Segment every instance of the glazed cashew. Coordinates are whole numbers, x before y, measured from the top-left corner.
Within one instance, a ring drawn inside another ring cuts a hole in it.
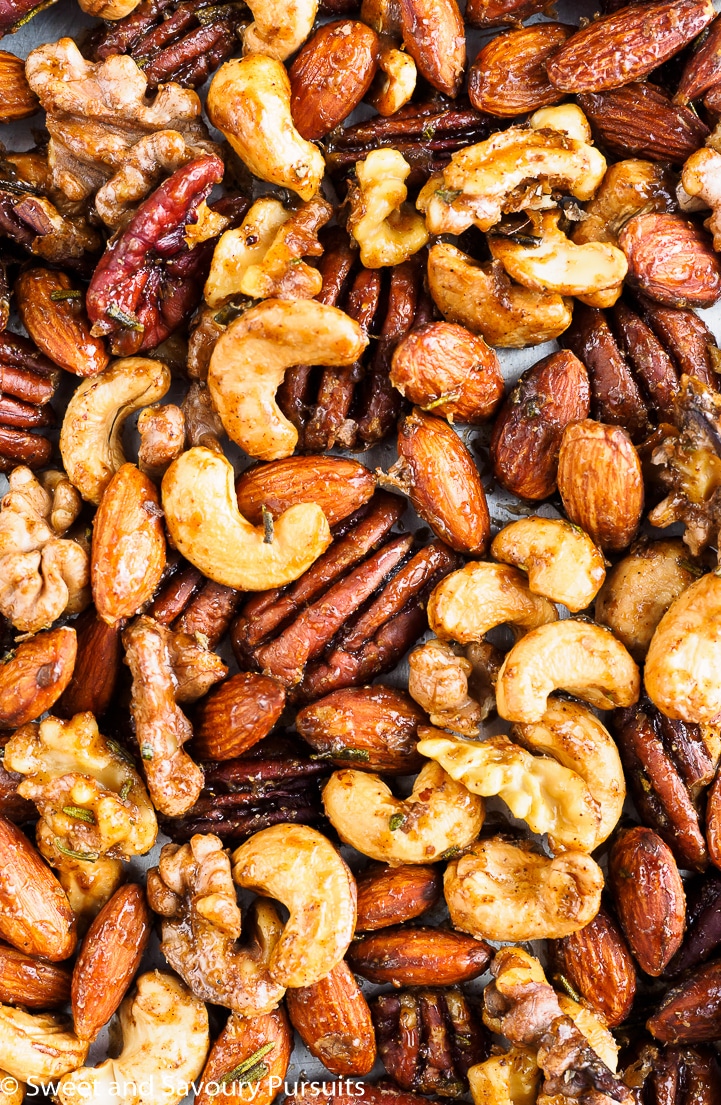
[[[379,149],[369,153],[365,159],[356,163],[357,186],[352,187],[349,192],[351,211],[348,223],[350,232],[360,247],[361,262],[367,269],[400,264],[424,246],[429,236],[422,217],[406,202],[408,190],[404,182],[411,171],[411,166],[396,149]]]
[[[159,361],[141,357],[130,357],[113,362],[102,374],[81,381],[68,404],[61,431],[59,444],[64,466],[70,480],[86,500],[97,505],[111,478],[126,461],[122,445],[122,433],[125,421],[132,413],[161,399],[170,388],[171,376],[169,369]]]
[[[0,1065],[11,1077],[26,1082],[32,1079],[35,1085],[43,1084],[74,1070],[84,1062],[89,1048],[89,1043],[78,1038],[72,1030],[72,1025],[69,1018],[54,1014],[36,1013],[31,1014],[8,1005],[0,1005]]]
[[[261,179],[296,192],[303,200],[310,200],[318,190],[325,170],[324,160],[316,145],[303,139],[295,128],[290,109],[290,81],[282,61],[254,53],[239,60],[231,60],[222,65],[213,78],[208,94],[206,107],[210,120],[223,134],[252,173]]]
[[[607,630],[591,623],[569,619],[533,629],[515,645],[507,655],[499,675],[496,690],[498,713],[508,720],[527,723],[541,721],[546,710],[548,697],[555,688],[565,690],[601,709],[632,705],[639,699],[640,679],[638,668],[624,646]]]
[[[496,626],[507,624],[524,629],[533,629],[544,624],[555,622],[558,616],[554,605],[543,597],[532,593],[523,573],[514,567],[475,560],[445,577],[436,587],[429,598],[427,610],[430,628],[442,640],[453,640],[463,644],[480,641],[487,632]]]
[[[444,878],[444,892],[453,927],[486,939],[517,942],[535,939],[559,938],[577,931],[589,923],[598,912],[604,880],[602,871],[591,857],[582,852],[565,852],[551,859],[537,853],[528,841],[518,844],[496,837],[475,844],[468,853],[448,865]]]
[[[712,215],[704,224],[713,236],[713,246],[716,251],[721,250],[721,186],[719,182],[719,176],[721,172],[721,153],[713,149],[702,147],[694,152],[684,164],[682,175],[682,184],[684,189],[690,196],[697,197],[707,206],[712,209]]]
[[[310,986],[324,978],[343,958],[353,936],[356,918],[356,888],[353,876],[339,853],[327,839],[314,829],[303,825],[279,824],[256,833],[232,854],[234,881],[240,886],[274,898],[286,905],[290,915],[280,938],[271,953],[268,970],[272,979],[283,987]]]
[[[534,756],[501,735],[478,741],[470,741],[423,726],[419,731],[418,753],[439,763],[446,773],[473,793],[485,797],[500,796],[514,816],[525,821],[533,833],[548,833],[551,849],[556,852],[569,850],[591,852],[598,844],[600,813],[588,786],[580,774],[547,756]]]
[[[373,859],[394,865],[433,863],[451,848],[465,847],[477,837],[483,823],[484,805],[482,801],[446,774],[437,763],[427,763],[417,777],[410,795],[406,800],[396,799],[385,782],[376,775],[350,769],[334,772],[323,790],[323,801],[327,816],[343,841]]]
[[[606,574],[604,557],[585,532],[564,520],[532,516],[507,525],[495,537],[491,546],[491,554],[496,560],[515,566],[528,574],[528,589],[564,606],[573,613],[587,608],[603,584]]]
[[[721,658],[721,577],[712,572],[698,579],[679,596],[660,620],[649,646],[644,672],[645,689],[653,703],[670,718],[698,724],[718,723],[721,718],[721,681],[719,677]]]
[[[609,166],[596,195],[585,208],[586,218],[576,224],[572,236],[574,242],[579,245],[589,242],[607,242],[617,246],[618,235],[625,224],[632,216],[642,211],[673,211],[676,207],[674,182],[668,168],[657,163],[636,159],[628,159]]]
[[[328,523],[320,506],[310,503],[300,503],[289,508],[275,520],[270,534],[246,521],[238,511],[233,469],[225,458],[204,447],[195,447],[182,454],[168,469],[162,483],[162,501],[167,527],[178,550],[209,578],[226,586],[252,591],[281,586],[298,578],[331,543]]]
[[[243,37],[244,53],[249,54],[260,54],[284,62],[291,54],[295,53],[309,35],[314,23],[318,6],[318,0],[251,0],[248,4],[255,21],[246,30]]]
[[[559,337],[570,325],[572,314],[571,300],[549,292],[535,292],[512,283],[499,262],[479,264],[453,245],[441,241],[430,248],[428,259],[428,279],[430,292],[437,306],[448,321],[460,323],[480,335],[492,346],[506,348],[521,348],[539,344]]]
[[[267,967],[284,926],[270,902],[258,903],[251,924],[252,939],[249,946],[237,945],[241,930],[241,916],[231,875],[230,859],[218,836],[194,835],[185,845],[166,844],[162,849],[158,867],[148,871],[147,885],[148,902],[152,909],[163,916],[161,949],[167,960],[199,999],[228,1007],[244,1016],[258,1016],[273,1010],[283,998],[284,987],[273,981]]]
[[[297,444],[298,432],[281,412],[275,401],[275,394],[290,366],[303,363],[331,366],[351,364],[358,360],[368,343],[368,338],[358,323],[340,310],[314,300],[289,302],[276,299],[269,299],[251,308],[231,323],[219,339],[211,356],[208,373],[208,386],[224,427],[230,438],[251,456],[266,461],[290,456]]]
[[[62,1079],[56,1093],[62,1105],[78,1105],[79,1100],[102,1102],[122,1101],[124,1105],[179,1105],[186,1093],[185,1087],[198,1077],[203,1067],[210,1043],[207,1011],[205,1005],[193,996],[183,983],[172,975],[152,970],[138,977],[135,991],[122,1002],[119,1015],[124,1047],[116,1059],[108,1059],[95,1068],[80,1067]],[[117,1086],[124,1091],[118,1095]]]
[[[417,67],[412,57],[407,53],[397,48],[390,38],[382,42],[378,64],[379,71],[365,99],[378,111],[381,116],[389,117],[410,101],[415,90],[417,78]]]

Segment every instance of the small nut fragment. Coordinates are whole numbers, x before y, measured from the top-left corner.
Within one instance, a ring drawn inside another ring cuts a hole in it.
[[[442,887],[439,870],[432,866],[411,865],[401,866],[388,866],[373,864],[358,876],[357,883],[358,898],[356,932],[375,931],[419,917],[436,903],[442,895]]]
[[[138,454],[138,465],[141,471],[155,482],[160,482],[165,471],[171,462],[178,457],[185,447],[185,417],[181,408],[174,404],[169,403],[144,408],[138,416],[137,429],[140,439]]]
[[[235,484],[240,513],[255,526],[263,522],[263,510],[270,512],[275,519],[290,507],[299,503],[314,502],[321,507],[331,527],[355,512],[369,500],[375,491],[376,483],[372,473],[358,462],[340,456],[320,455],[314,456],[290,457],[246,469]]]
[[[52,872],[21,830],[5,819],[0,817],[0,846],[5,859],[0,868],[0,936],[19,950],[31,955],[43,957],[55,962],[67,959],[72,953],[76,944],[76,921],[65,894]]]
[[[585,210],[586,217],[576,225],[572,236],[574,243],[581,244],[587,242],[607,242],[618,245],[618,236],[628,219],[644,210],[666,212],[676,210],[675,188],[668,168],[651,161],[636,159],[628,159],[609,166],[598,191]]]
[[[244,53],[254,55],[261,55],[283,61],[300,47],[312,29],[318,6],[318,0],[253,0],[249,5],[255,20],[246,30],[243,37]]]
[[[478,736],[480,722],[495,708],[495,696],[492,689],[493,673],[485,670],[481,675],[477,669],[491,667],[483,663],[473,663],[471,653],[494,648],[486,644],[473,644],[466,650],[467,655],[461,655],[450,646],[435,638],[413,650],[408,659],[410,670],[408,680],[409,693],[428,713],[432,725],[452,730],[471,737]],[[469,684],[473,680],[473,693],[478,696],[478,702],[469,692]]]
[[[284,1009],[280,1007],[268,1013],[251,1018],[232,1013],[212,1046],[196,1096],[197,1105],[213,1105],[217,1098],[218,1088],[229,1105],[270,1105],[277,1095],[277,1087],[285,1078],[294,1044],[293,1035]]]
[[[480,50],[469,72],[468,92],[471,103],[480,111],[502,117],[511,117],[557,103],[564,95],[551,84],[546,73],[546,62],[553,54],[574,32],[574,28],[557,22],[541,22],[499,34]]]
[[[226,680],[199,703],[194,717],[194,750],[198,758],[222,761],[232,759],[246,752],[267,735],[279,719],[285,704],[285,690],[277,680],[252,672],[242,672]]]
[[[721,265],[707,234],[692,222],[677,214],[649,213],[636,215],[626,223],[619,236],[619,243],[628,260],[628,283],[656,302],[669,307],[710,307],[721,297]]]
[[[712,215],[704,224],[713,236],[713,248],[718,252],[721,247],[721,196],[718,185],[719,168],[721,164],[721,152],[703,147],[691,155],[684,165],[682,176],[683,189],[691,196],[696,197],[706,206],[712,209]]]
[[[606,577],[604,558],[587,534],[564,520],[533,516],[510,524],[502,529],[493,540],[490,552],[496,560],[516,566],[527,573],[529,589],[567,607],[573,613],[588,608]]]
[[[378,60],[378,73],[366,97],[367,101],[384,117],[392,116],[410,101],[415,90],[417,78],[417,67],[410,55],[388,43],[387,39],[381,42]]]
[[[541,1073],[536,1062],[534,1053],[529,1049],[513,1047],[502,1054],[493,1056],[481,1063],[472,1066],[467,1073],[474,1105],[531,1105],[538,1100],[538,1092]]]
[[[610,1028],[625,1022],[631,1010],[636,990],[636,970],[626,942],[611,916],[602,907],[595,918],[583,928],[555,942],[551,952],[555,969],[605,1020]]]
[[[364,23],[349,19],[322,25],[303,47],[294,60],[289,72],[291,88],[291,111],[297,130],[305,140],[318,140],[339,125],[358,105],[368,90],[376,71],[380,43],[376,32]]]
[[[77,652],[77,642],[75,628],[63,627],[39,633],[20,643],[14,651],[0,663],[0,729],[20,727],[50,709],[68,685],[72,676]]]
[[[442,640],[452,640],[464,644],[481,641],[485,634],[498,625],[508,624],[523,629],[531,629],[557,619],[557,610],[548,600],[531,592],[524,574],[513,567],[485,562],[473,562],[445,577],[433,591],[428,602],[428,618],[431,629]]]
[[[360,248],[361,263],[368,269],[400,264],[427,244],[429,237],[423,220],[406,201],[408,191],[404,182],[411,171],[411,167],[399,151],[392,149],[372,150],[364,160],[356,164],[356,184],[349,189],[351,211],[348,224],[350,231]]]
[[[92,335],[84,304],[83,293],[75,287],[69,276],[63,272],[42,268],[30,268],[21,273],[16,281],[14,289],[18,311],[28,333],[39,349],[56,364],[80,377],[96,376],[108,366],[109,358],[103,339]]]
[[[4,123],[19,119],[26,118],[36,113],[40,106],[37,98],[29,86],[25,74],[25,60],[7,51],[0,51],[0,84],[3,89],[2,103],[0,105],[0,122]]]
[[[376,1044],[370,1010],[351,969],[345,961],[341,961],[322,979],[312,985],[289,990],[285,996],[290,1020],[308,1049],[332,1074],[344,1076],[368,1074],[376,1061]]]

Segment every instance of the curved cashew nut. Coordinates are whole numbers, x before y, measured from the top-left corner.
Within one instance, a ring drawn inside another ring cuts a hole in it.
[[[94,1068],[79,1067],[61,1080],[57,1093],[61,1105],[75,1105],[84,1099],[99,1102],[121,1101],[129,1105],[178,1105],[185,1095],[185,1088],[201,1073],[209,1047],[208,1015],[205,1005],[191,994],[185,985],[174,976],[155,970],[137,978],[136,991],[124,1000],[119,1015],[123,1039],[123,1050],[117,1058],[107,1060]],[[113,1092],[113,1087],[127,1087],[124,1093]]]
[[[691,724],[717,723],[721,717],[721,680],[719,676],[721,660],[721,578],[712,572],[696,581],[679,596],[660,620],[650,644],[644,670],[645,688],[653,703],[667,716]]]
[[[466,846],[475,840],[482,826],[484,815],[484,803],[445,773],[438,764],[432,762],[425,765],[416,779],[410,796],[404,800],[395,799],[386,783],[377,776],[351,769],[334,772],[323,790],[323,801],[327,816],[343,841],[373,859],[394,865],[431,863],[441,858],[449,849]]]
[[[300,47],[312,30],[318,7],[318,0],[251,0],[248,4],[255,21],[246,30],[243,37],[244,53],[249,54],[260,54],[283,62]]]
[[[530,629],[556,621],[558,615],[554,605],[545,598],[532,593],[524,574],[514,567],[479,561],[474,561],[445,577],[436,587],[429,598],[427,611],[430,628],[442,640],[453,640],[463,644],[481,641],[484,635],[494,627],[505,624]]]
[[[475,844],[467,854],[449,864],[444,875],[444,892],[453,927],[490,940],[515,941],[563,937],[579,930],[591,921],[599,910],[604,880],[602,871],[589,855],[579,852],[565,852],[552,859],[537,853],[529,842],[518,844],[496,837]]]
[[[400,264],[425,245],[429,237],[423,219],[406,201],[408,190],[404,183],[412,168],[398,150],[380,149],[369,152],[365,159],[356,163],[357,187],[350,189],[351,212],[348,225],[352,235],[359,245],[361,262],[367,269]]]
[[[565,520],[534,516],[512,523],[500,530],[491,545],[491,554],[495,559],[514,566],[527,573],[529,590],[565,606],[573,613],[587,608],[603,584],[606,574],[604,557],[585,532]]]
[[[310,200],[318,190],[325,170],[325,162],[317,146],[303,139],[295,127],[290,110],[291,87],[287,72],[281,61],[255,53],[238,60],[227,61],[214,75],[208,94],[206,106],[210,120],[223,134],[252,173],[261,179],[296,192],[303,200]]]
[[[238,885],[272,897],[286,905],[290,915],[282,935],[271,953],[269,967],[270,976],[282,986],[293,988],[313,985],[328,974],[343,958],[353,936],[356,918],[356,888],[353,876],[339,853],[327,839],[314,829],[301,825],[279,824],[255,834],[233,853],[233,878]]]
[[[171,374],[166,365],[159,361],[141,357],[131,357],[115,361],[100,375],[83,380],[75,391],[68,404],[60,435],[59,444],[65,470],[70,480],[88,502],[98,504],[107,485],[112,477],[126,461],[122,446],[122,433],[125,420],[135,411],[160,400],[170,388]]]
[[[89,1048],[89,1042],[80,1040],[73,1031],[68,1018],[53,1014],[32,1014],[7,1005],[0,1005],[0,1066],[15,1079],[26,1081],[31,1079],[37,1084],[43,1084],[74,1070],[84,1062]]]
[[[344,365],[356,362],[369,342],[359,324],[339,309],[313,300],[289,302],[276,299],[268,299],[247,311],[233,322],[220,337],[212,353],[208,373],[208,384],[213,401],[229,437],[251,456],[264,460],[272,460],[290,456],[297,443],[297,430],[282,414],[275,401],[275,394],[284,377],[286,369],[297,364]]]
[[[498,714],[508,720],[529,723],[541,721],[546,711],[548,697],[554,689],[563,689],[602,709],[633,705],[638,700],[640,689],[639,669],[624,646],[606,629],[590,623],[569,619],[534,629],[519,641],[507,655],[499,674],[496,689]]]
[[[366,99],[384,118],[392,115],[410,101],[415,90],[417,78],[417,68],[414,60],[410,55],[394,46],[391,39],[386,39],[381,46],[378,64],[379,72]]]
[[[713,236],[713,246],[716,251],[721,250],[721,153],[707,147],[702,147],[694,152],[684,164],[682,175],[682,186],[690,196],[698,197],[714,212],[704,224]]]
[[[204,447],[193,447],[171,464],[162,481],[162,502],[167,526],[177,548],[192,564],[214,581],[241,590],[258,591],[280,586],[298,578],[331,543],[330,529],[322,509],[314,503],[300,503],[286,510],[274,521],[270,539],[262,527],[255,528],[240,515],[235,494],[233,469],[225,458]]]
[[[479,264],[453,245],[442,242],[431,246],[428,258],[428,278],[431,295],[446,320],[459,323],[482,336],[491,346],[507,348],[524,348],[555,339],[567,329],[571,322],[572,312],[571,300],[551,292],[535,292],[512,283],[499,263]]]

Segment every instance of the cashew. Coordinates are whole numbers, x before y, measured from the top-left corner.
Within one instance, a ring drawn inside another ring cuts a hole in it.
[[[540,1078],[540,1071],[537,1065],[534,1052],[529,1049],[513,1047],[503,1054],[496,1055],[481,1063],[473,1066],[466,1072],[474,1105],[536,1105]]]
[[[628,159],[609,166],[599,189],[595,196],[585,208],[586,218],[576,224],[572,237],[574,242],[579,245],[590,242],[607,242],[617,246],[618,236],[626,221],[643,210],[666,211],[676,210],[672,175],[668,168],[653,162],[635,159]]]
[[[512,283],[499,263],[479,264],[453,245],[441,241],[430,248],[428,259],[428,275],[429,289],[437,306],[448,321],[457,322],[482,335],[489,345],[506,348],[523,348],[555,339],[569,327],[572,315],[571,300],[549,292],[534,292]]]
[[[444,892],[453,927],[489,940],[514,941],[563,937],[579,930],[591,921],[599,909],[604,880],[602,871],[590,856],[579,852],[565,852],[552,859],[537,853],[528,841],[518,844],[496,837],[475,844],[467,854],[449,864],[444,875]]]
[[[595,620],[610,628],[639,664],[643,661],[658,623],[671,605],[698,577],[699,571],[690,560],[688,551],[681,538],[637,543],[630,553],[611,568],[604,584],[596,597]]]
[[[523,286],[532,290],[556,292],[565,296],[575,296],[594,306],[611,307],[619,297],[628,268],[625,255],[622,250],[608,243],[593,242],[576,245],[559,228],[560,210],[545,212],[540,218],[540,239],[531,246],[522,244],[502,235],[489,236],[489,246],[492,257],[500,262],[509,276]]]
[[[411,171],[411,167],[399,151],[392,149],[379,149],[369,153],[365,159],[356,163],[357,186],[352,187],[349,192],[351,211],[348,223],[350,232],[360,247],[361,262],[367,269],[400,264],[427,244],[429,236],[423,220],[406,201],[408,191],[404,182]]]
[[[704,225],[712,233],[714,250],[721,251],[721,185],[720,181],[721,167],[721,153],[703,146],[694,152],[684,164],[682,175],[683,188],[690,196],[698,197],[714,212]]]
[[[653,703],[670,718],[698,724],[718,723],[721,718],[721,680],[719,676],[721,661],[721,577],[712,571],[696,581],[679,596],[660,620],[649,646],[644,673],[645,688]]]
[[[584,531],[564,520],[533,516],[510,524],[502,529],[493,540],[490,553],[497,560],[513,565],[527,573],[529,590],[566,606],[568,610],[575,613],[589,606],[605,579],[605,562],[602,554]]]
[[[532,593],[522,572],[513,567],[475,560],[445,577],[436,587],[429,598],[427,611],[430,628],[442,640],[454,640],[462,644],[480,641],[489,630],[505,623],[528,630],[555,621],[558,615],[554,605],[546,599]]]
[[[297,504],[285,511],[274,521],[269,541],[263,527],[254,527],[239,514],[235,492],[233,468],[225,458],[204,447],[193,447],[173,462],[163,478],[162,501],[167,526],[177,549],[196,567],[214,581],[236,589],[254,591],[280,586],[298,578],[332,542],[329,527],[321,507],[312,503]]]
[[[104,372],[81,382],[69,401],[61,430],[59,444],[64,466],[70,480],[88,502],[98,504],[110,479],[126,461],[122,445],[122,433],[125,421],[130,414],[161,399],[170,388],[171,372],[162,362],[142,357],[130,357],[113,362]]]
[[[138,5],[138,0],[79,0],[79,4],[82,10],[93,17],[109,20],[120,20],[133,11]]]
[[[269,197],[261,197],[249,209],[241,226],[223,233],[214,250],[210,271],[204,290],[204,298],[209,307],[217,309],[235,295],[242,294],[242,285],[245,274],[252,265],[261,263],[280,229],[292,214],[279,200]]]
[[[339,309],[314,300],[289,302],[270,298],[251,308],[233,322],[220,337],[211,356],[208,373],[208,384],[213,401],[230,438],[251,456],[264,460],[271,460],[290,456],[298,441],[297,429],[284,417],[275,401],[275,394],[284,378],[287,368],[297,364],[344,365],[356,362],[369,341],[359,324]]]
[[[394,46],[390,38],[382,42],[378,64],[379,71],[365,99],[376,109],[381,116],[389,117],[410,101],[414,93],[417,79],[417,66],[410,55]]]
[[[72,1030],[72,1025],[68,1018],[53,1014],[37,1013],[31,1014],[8,1005],[0,1005],[0,1067],[15,1079],[26,1081],[32,1079],[36,1086],[57,1078],[75,1069],[84,1062],[89,1048],[89,1043],[78,1038]]]
[[[232,854],[234,881],[242,887],[275,898],[286,906],[290,915],[282,935],[271,953],[268,970],[272,978],[283,987],[310,986],[322,979],[343,959],[354,933],[356,914],[356,888],[353,876],[339,853],[327,839],[314,829],[303,825],[279,824],[256,833]]]
[[[205,1005],[193,996],[184,984],[174,976],[156,970],[141,975],[137,980],[135,992],[127,997],[120,1008],[119,1017],[124,1046],[117,1058],[110,1058],[94,1068],[81,1067],[61,1080],[57,1093],[61,1105],[78,1105],[78,1101],[112,1102],[122,1101],[124,1105],[178,1105],[186,1093],[185,1088],[201,1073],[209,1047],[208,1015]]]
[[[608,838],[621,816],[626,793],[623,769],[617,747],[607,730],[590,709],[580,703],[569,701],[552,696],[548,701],[546,712],[540,722],[514,725],[510,735],[520,744],[536,753],[551,756],[561,764],[578,774],[586,783],[600,816],[594,848]]]
[[[437,763],[427,763],[417,777],[410,796],[404,800],[395,799],[388,787],[378,776],[350,769],[334,772],[323,790],[323,801],[327,816],[343,841],[373,859],[395,865],[407,863],[418,864],[431,863],[439,859],[451,848],[464,848],[477,838],[484,816],[484,803],[444,772]]]
[[[296,192],[303,200],[310,200],[318,190],[325,170],[324,159],[316,146],[302,138],[294,125],[290,109],[290,81],[281,61],[255,53],[238,60],[231,60],[222,65],[213,78],[208,94],[206,106],[210,120],[224,135],[249,170],[261,179]]]
[[[26,1085],[17,1079],[13,1080],[7,1071],[0,1069],[0,1105],[22,1105],[25,1097]]]
[[[563,689],[602,709],[633,705],[639,698],[640,678],[637,666],[623,645],[607,630],[591,623],[569,619],[533,629],[515,645],[507,655],[499,674],[496,689],[498,714],[508,720],[527,723],[541,721],[547,708],[547,698],[554,689]]]
[[[244,53],[249,54],[261,54],[279,61],[285,61],[291,54],[295,53],[309,35],[314,23],[318,6],[318,0],[249,0],[248,6],[252,13],[255,21],[246,30],[243,37]]]
[[[418,753],[438,762],[447,773],[473,793],[485,797],[500,796],[514,816],[525,821],[533,833],[548,833],[551,847],[554,852],[569,850],[591,852],[598,844],[599,811],[586,783],[579,773],[546,756],[533,756],[501,734],[482,741],[469,741],[423,726],[419,731]]]

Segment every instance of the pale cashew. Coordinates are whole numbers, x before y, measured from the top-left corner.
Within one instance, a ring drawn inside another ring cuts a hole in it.
[[[215,74],[208,93],[206,108],[211,121],[223,134],[252,173],[261,179],[296,192],[303,200],[310,200],[318,190],[325,170],[325,162],[317,146],[303,139],[295,127],[290,110],[290,82],[285,68],[281,62],[260,54],[252,54],[239,60],[227,61]]]
[[[484,815],[484,803],[464,786],[452,780],[437,763],[432,762],[425,765],[416,779],[410,796],[404,800],[396,799],[385,782],[376,775],[350,769],[334,772],[323,790],[323,801],[327,816],[343,841],[373,859],[394,865],[433,863],[451,849],[465,847],[475,840],[482,826]]]
[[[569,769],[577,773],[585,782],[596,804],[600,817],[594,849],[608,837],[620,819],[626,794],[626,789],[623,769],[616,744],[606,729],[593,712],[585,705],[552,696],[548,701],[545,714],[539,722],[512,726],[511,735],[515,741],[534,752],[552,757]]]
[[[712,209],[713,214],[704,224],[713,236],[713,246],[716,251],[721,250],[721,152],[703,146],[694,152],[684,164],[682,175],[683,188],[690,196],[697,197],[707,206]]]
[[[223,233],[214,250],[210,271],[204,290],[204,298],[209,307],[217,309],[234,295],[241,294],[243,278],[250,267],[261,262],[280,229],[293,213],[278,200],[267,196],[256,200],[247,213],[241,226]]]
[[[254,527],[243,518],[238,511],[232,466],[225,458],[204,447],[193,447],[173,462],[163,478],[162,501],[167,527],[178,550],[209,578],[221,584],[243,590],[256,591],[281,586],[298,578],[331,543],[330,528],[321,507],[312,503],[301,503],[288,508],[274,521],[270,537],[263,527]]]
[[[414,59],[407,53],[397,48],[390,38],[382,42],[378,64],[379,71],[365,99],[376,109],[381,116],[389,117],[410,101],[415,90],[417,78],[417,69]]]
[[[61,1105],[78,1105],[78,1101],[111,1102],[123,1101],[123,1105],[178,1105],[185,1095],[185,1089],[202,1071],[209,1046],[208,1014],[205,1005],[191,994],[182,981],[169,974],[154,970],[137,978],[136,990],[123,1001],[119,1014],[124,1047],[117,1058],[109,1058],[95,1068],[81,1067],[61,1080],[57,1093]]]
[[[170,388],[171,376],[169,369],[159,361],[141,357],[130,357],[113,362],[104,372],[81,382],[69,401],[61,430],[59,445],[65,469],[69,479],[87,501],[98,504],[111,478],[126,461],[122,445],[122,432],[126,418],[137,410],[160,400]]]
[[[481,1063],[473,1066],[466,1072],[474,1105],[536,1105],[541,1074],[535,1059],[535,1053],[530,1049],[513,1047],[503,1054],[496,1055]]]
[[[591,623],[569,619],[533,629],[515,645],[507,655],[499,674],[496,689],[498,714],[508,720],[527,723],[541,721],[546,711],[548,696],[556,689],[565,690],[601,709],[632,705],[639,699],[640,679],[638,668],[626,649],[608,630]]]
[[[524,574],[514,567],[479,561],[474,561],[445,577],[436,587],[429,598],[427,610],[430,628],[441,640],[454,640],[462,644],[480,641],[486,633],[496,626],[508,624],[527,630],[555,621],[558,616],[554,605],[543,597],[532,593]]]
[[[604,556],[584,531],[564,520],[533,516],[507,525],[495,537],[491,546],[491,554],[495,559],[514,566],[527,573],[529,590],[565,606],[572,614],[588,607],[603,584],[606,575]]]
[[[589,855],[578,852],[565,852],[552,859],[537,853],[530,843],[515,843],[496,837],[475,844],[468,853],[448,865],[444,878],[444,892],[453,927],[486,939],[517,942],[535,939],[558,938],[576,932],[591,921],[599,909],[604,880],[602,871]]]
[[[419,731],[419,753],[439,763],[450,776],[473,793],[485,797],[500,796],[514,816],[525,821],[533,833],[549,834],[549,842],[554,852],[572,850],[590,852],[597,846],[600,814],[588,786],[579,773],[547,756],[533,756],[501,734],[482,741],[470,741],[423,726]]]
[[[353,364],[368,345],[368,338],[358,323],[340,310],[314,300],[289,302],[276,299],[269,299],[251,308],[229,325],[216,344],[211,357],[208,372],[208,384],[213,401],[230,438],[251,456],[264,460],[271,460],[290,456],[297,443],[298,431],[282,414],[275,400],[275,394],[290,366],[306,363],[331,366]]]
[[[32,1079],[36,1085],[45,1083],[75,1069],[84,1062],[89,1048],[89,1043],[78,1038],[73,1031],[69,1019],[60,1015],[40,1013],[29,1013],[8,1005],[0,1005],[0,1067],[16,1079],[26,1081]]]
[[[448,321],[459,323],[480,334],[492,346],[506,348],[521,348],[539,344],[559,337],[570,325],[572,314],[571,300],[549,292],[535,292],[512,283],[499,263],[478,263],[454,246],[441,241],[430,248],[428,259],[428,275],[429,289],[437,306]]]
[[[721,578],[714,571],[696,581],[679,596],[660,620],[649,646],[644,672],[645,688],[653,703],[670,718],[698,724],[719,723],[721,716]]]
[[[232,854],[234,881],[240,886],[271,897],[283,903],[291,914],[282,935],[271,953],[268,969],[272,978],[283,987],[310,986],[324,978],[343,958],[353,936],[356,918],[356,885],[352,874],[339,853],[325,837],[307,825],[279,824],[256,833]]]
[[[312,30],[318,6],[318,0],[249,0],[248,6],[252,13],[255,21],[246,30],[243,37],[244,53],[249,54],[260,54],[283,62],[300,47]]]
[[[361,263],[368,269],[400,264],[427,244],[429,236],[422,217],[406,202],[408,190],[404,182],[412,169],[399,151],[392,149],[379,149],[369,153],[365,159],[356,163],[357,185],[349,190],[351,211],[347,226],[360,248]]]

